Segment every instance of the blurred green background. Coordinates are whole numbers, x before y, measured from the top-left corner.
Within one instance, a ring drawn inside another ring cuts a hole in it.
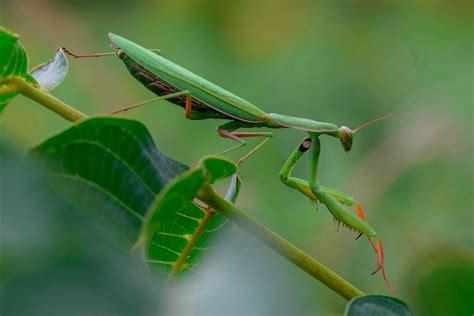
[[[400,113],[392,119],[358,133],[351,154],[345,155],[338,141],[331,138],[323,138],[320,178],[321,184],[346,192],[362,202],[369,221],[384,241],[387,274],[394,287],[419,315],[471,315],[474,311],[473,226],[474,222],[473,125],[474,93],[474,7],[471,1],[421,1],[417,2],[371,1],[330,2],[286,1],[93,1],[1,0],[0,24],[18,33],[34,65],[49,59],[57,47],[64,46],[77,53],[109,52],[107,33],[114,32],[147,47],[161,49],[166,57],[250,101],[264,110],[355,127],[364,122],[389,113]],[[323,206],[317,211],[302,195],[284,186],[278,178],[278,170],[304,135],[299,131],[277,130],[274,139],[241,168],[243,186],[238,205],[368,293],[388,293],[380,276],[368,276],[376,264],[376,257],[365,239],[354,241],[355,234],[343,229],[337,232],[330,215]],[[117,58],[71,60],[69,76],[54,94],[88,114],[109,113],[122,106],[148,99],[153,96],[130,76]],[[206,154],[216,153],[232,144],[216,136],[215,129],[219,121],[185,121],[183,110],[164,101],[126,114],[145,123],[152,133],[159,149],[170,156],[189,164]],[[255,287],[248,311],[258,311],[250,307],[269,298],[294,300],[297,314],[333,315],[343,312],[345,301],[270,251],[258,250],[266,259],[258,259],[258,254],[234,258],[252,266],[253,259],[277,274],[282,292],[270,292],[261,268],[253,271],[255,277],[241,279],[244,288]],[[24,151],[70,124],[23,97],[17,97],[0,117],[0,131]],[[306,177],[309,165],[306,160],[297,169],[297,176]],[[205,283],[205,278],[191,279],[189,288],[201,291],[195,282]],[[249,249],[257,246],[246,239],[242,243],[230,242],[229,246],[252,244]]]

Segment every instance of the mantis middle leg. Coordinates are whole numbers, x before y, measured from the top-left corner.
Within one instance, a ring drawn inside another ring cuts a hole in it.
[[[148,100],[124,107],[113,112],[109,113],[109,115],[114,115],[134,109],[154,102],[164,100],[171,99],[184,96],[186,97],[185,108],[185,115],[188,120],[190,118],[192,107],[191,109],[192,103],[190,92],[187,90],[182,90],[184,91],[180,91],[173,93],[167,94],[162,96],[153,98]]]
[[[241,127],[239,124],[234,121],[227,123],[222,125],[218,127],[217,131],[220,137],[229,138],[239,143],[239,144],[223,151],[218,154],[219,156],[237,149],[246,145],[244,138],[257,137],[265,137],[264,139],[248,152],[237,161],[237,166],[240,166],[241,163],[253,154],[259,149],[274,136],[272,132],[233,132],[237,129]]]
[[[311,189],[308,181],[302,179],[291,177],[291,173],[299,160],[309,149],[311,145],[311,138],[305,138],[291,155],[280,171],[280,179],[287,185],[298,190],[313,201],[321,202]],[[343,193],[320,185],[321,190],[333,196],[339,202],[347,206],[355,206],[358,216],[365,221],[365,215],[359,202],[353,198]]]

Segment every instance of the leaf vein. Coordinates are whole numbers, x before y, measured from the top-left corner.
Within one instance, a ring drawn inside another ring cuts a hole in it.
[[[121,158],[119,154],[111,150],[104,146],[99,142],[90,140],[79,140],[69,143],[70,145],[75,144],[86,144],[93,145],[99,147],[113,156],[119,161],[123,163],[140,181],[145,187],[152,197],[154,197],[157,193],[152,190],[148,185],[144,179],[135,171],[135,169],[130,166],[126,161]]]
[[[168,247],[162,245],[155,242],[152,242],[151,244],[160,248],[164,249],[173,253],[179,256],[181,255],[181,253]]]
[[[176,212],[176,214],[182,217],[195,221],[199,223],[200,223],[202,219],[196,218],[179,212]]]
[[[60,177],[72,180],[74,180],[82,182],[88,185],[97,189],[105,194],[120,205],[142,221],[144,221],[144,217],[138,213],[111,192],[107,190],[99,185],[85,178],[78,175],[66,174],[52,173],[49,175],[56,177]]]

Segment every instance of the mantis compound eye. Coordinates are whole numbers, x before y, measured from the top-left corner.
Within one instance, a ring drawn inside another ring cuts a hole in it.
[[[351,151],[353,140],[353,132],[348,127],[344,126],[342,126],[339,130],[339,136],[340,140],[345,152],[347,153]]]

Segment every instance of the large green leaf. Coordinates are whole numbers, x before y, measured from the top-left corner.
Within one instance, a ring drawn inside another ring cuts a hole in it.
[[[136,244],[140,230],[147,241],[147,260],[175,262],[180,258],[184,263],[180,268],[190,267],[201,250],[208,247],[210,240],[225,223],[221,217],[213,214],[206,219],[204,225],[200,225],[207,212],[191,202],[201,186],[229,176],[235,173],[236,167],[230,160],[216,157],[207,157],[183,174],[187,170],[186,166],[161,154],[155,146],[146,128],[139,121],[106,117],[97,117],[82,122],[51,138],[36,148],[33,153],[48,169],[50,174],[65,195],[83,208],[96,207],[92,211],[101,214],[126,237],[130,244]],[[155,264],[150,265],[166,275],[173,270],[171,265]],[[168,183],[181,174],[180,178],[165,189],[168,194],[159,194]],[[238,184],[234,178],[234,187],[238,188]],[[190,240],[193,248],[189,248]]]
[[[180,176],[159,195],[149,209],[146,223],[142,231],[141,241],[145,241],[147,260],[152,269],[168,277],[176,273],[194,269],[196,260],[203,252],[211,249],[211,243],[215,235],[224,228],[227,222],[223,216],[211,210],[200,207],[192,202],[199,190],[205,185],[230,176],[236,173],[236,167],[234,163],[224,158],[212,156],[205,157],[191,169]],[[227,198],[233,200],[237,196],[240,185],[238,177],[234,176]]]
[[[393,297],[380,295],[367,295],[365,296],[357,297],[350,301],[347,306],[344,315],[347,316],[408,316],[412,315],[406,303],[399,299]]]
[[[0,314],[5,315],[161,315],[163,306],[160,287],[151,279],[140,258],[133,256],[117,242],[118,233],[85,209],[75,209],[49,185],[49,178],[42,173],[40,166],[24,159],[23,155],[15,154],[10,147],[5,146],[0,136],[0,250]]]
[[[101,213],[133,243],[136,241],[146,212],[155,197],[168,182],[188,168],[184,165],[161,154],[156,148],[146,128],[139,122],[132,120],[103,117],[99,117],[84,121],[51,138],[36,148],[34,153],[48,163],[52,175],[60,182],[64,192],[77,202],[86,205],[99,202],[102,207],[96,211]],[[80,196],[76,195],[77,189],[81,192]]]

